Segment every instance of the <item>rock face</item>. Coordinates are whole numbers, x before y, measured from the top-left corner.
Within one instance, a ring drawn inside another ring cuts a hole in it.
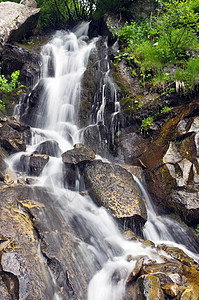
[[[84,174],[86,187],[87,187],[94,200],[98,205],[106,207],[113,217],[124,222],[125,222],[126,226],[132,228],[139,234],[141,233],[141,229],[146,221],[147,217],[145,205],[143,199],[137,186],[130,173],[125,169],[120,166],[102,162],[100,160],[91,162],[85,167]]]
[[[39,176],[43,170],[49,159],[49,157],[48,155],[32,154],[30,155],[22,155],[20,159],[21,171],[26,171],[28,175],[37,176]]]
[[[7,1],[8,2],[1,2],[0,5],[0,53],[1,53],[4,46],[7,42],[12,42],[17,41],[21,39],[26,35],[31,32],[34,27],[36,26],[38,19],[40,11],[40,9],[33,8],[26,6],[25,5]]]
[[[170,114],[169,119],[153,137],[152,139],[141,138],[135,133],[125,133],[121,135],[120,142],[124,151],[126,161],[143,167],[148,189],[160,213],[169,213],[174,212],[180,216],[188,225],[194,225],[199,223],[199,199],[198,195],[199,187],[198,135],[199,133],[199,124],[198,113],[199,101],[185,106],[183,105],[173,110]]]
[[[8,120],[0,122],[0,144],[1,146],[8,155],[21,151],[25,151],[26,147],[24,140],[28,136],[29,132],[28,133],[28,128],[24,126],[22,126],[16,121],[9,121]]]
[[[76,144],[73,149],[67,151],[62,154],[62,159],[65,164],[75,164],[85,163],[89,161],[91,161],[95,159],[95,154],[93,150],[89,147],[82,144]]]
[[[28,86],[32,85],[38,80],[40,72],[40,67],[39,67],[41,60],[40,55],[24,49],[24,48],[9,44],[8,44],[4,46],[4,47],[2,55],[2,71],[4,75],[9,75],[13,73],[13,72],[17,70],[21,70],[20,75],[20,82],[25,85]]]
[[[61,151],[57,142],[52,140],[47,140],[49,141],[46,141],[42,143],[36,148],[35,153],[38,154],[43,154],[55,157],[59,156],[61,153]]]
[[[75,233],[67,224],[65,219],[59,211],[54,209],[56,199],[51,198],[49,193],[41,188],[33,189],[27,186],[17,185],[7,187],[6,185],[0,184],[0,210],[1,214],[0,223],[0,258],[1,268],[0,291],[1,299],[42,299],[46,300],[54,298],[55,292],[65,299],[85,299],[87,286],[90,279],[93,274],[84,267],[86,264],[82,260],[76,261],[78,256],[81,255],[81,248],[79,239],[75,237]],[[49,284],[52,280],[52,273],[57,283],[57,285]],[[80,285],[79,277],[79,273],[81,273],[82,280]],[[50,276],[49,267],[52,272]]]

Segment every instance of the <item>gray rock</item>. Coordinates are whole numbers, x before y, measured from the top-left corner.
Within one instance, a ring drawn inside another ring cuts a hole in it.
[[[21,0],[20,3],[21,4],[29,7],[36,8],[37,8],[37,2],[34,0]]]
[[[98,205],[106,207],[113,217],[121,222],[125,222],[125,226],[131,228],[139,235],[142,227],[146,221],[147,217],[146,209],[144,201],[139,189],[136,184],[131,174],[125,169],[118,165],[111,164],[107,163],[98,160],[89,163],[85,168],[84,173],[86,187],[87,187],[94,200]]]
[[[20,161],[21,171],[23,171],[27,172],[28,175],[35,176],[39,176],[43,170],[49,159],[49,157],[48,155],[32,154],[30,155],[23,155],[21,156]]]
[[[52,140],[47,140],[49,141],[46,141],[42,143],[36,148],[35,153],[42,154],[44,154],[55,157],[59,156],[61,153],[61,151],[57,142]]]
[[[20,75],[20,82],[25,85],[28,86],[32,85],[38,80],[40,72],[40,65],[41,59],[40,55],[32,52],[21,47],[14,45],[8,44],[4,46],[4,47],[2,55],[2,71],[4,75],[11,75],[14,71],[19,70],[21,70]]]
[[[1,2],[0,5],[0,53],[1,53],[4,46],[7,42],[11,42],[18,41],[23,38],[26,34],[30,33],[35,27],[37,23],[40,11],[40,9],[33,8],[12,2],[6,1],[8,2]]]
[[[69,150],[62,154],[62,159],[65,164],[75,164],[84,163],[88,161],[91,161],[95,159],[95,154],[93,150],[89,147],[82,144],[76,144],[74,147],[74,149]]]

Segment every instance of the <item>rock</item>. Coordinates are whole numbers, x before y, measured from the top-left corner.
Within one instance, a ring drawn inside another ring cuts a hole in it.
[[[21,47],[14,45],[8,44],[4,46],[4,47],[2,55],[2,73],[5,75],[11,75],[14,71],[19,70],[21,70],[19,79],[21,84],[28,86],[34,85],[38,80],[39,79],[41,58],[39,54],[34,53]]]
[[[158,299],[160,300],[164,299],[163,291],[162,290],[160,286],[160,283],[158,278],[152,275],[143,275],[138,278],[139,289],[141,294],[141,298],[147,300],[155,299],[158,300]]]
[[[89,147],[82,144],[76,144],[73,149],[67,151],[62,154],[62,159],[65,164],[77,164],[84,163],[89,161],[93,161],[95,158],[95,154],[93,150]]]
[[[6,156],[1,147],[0,148],[0,181],[3,181],[4,179],[5,170],[6,170],[8,166],[7,167],[7,163],[5,163],[4,158],[5,160]]]
[[[4,249],[1,252],[1,275],[7,286],[7,294],[9,294],[9,299],[26,299],[34,295],[34,299],[48,299],[47,283],[43,272],[48,272],[46,264],[38,254],[39,241],[28,211],[22,209],[19,202],[30,198],[29,190],[23,186],[19,186],[7,187],[1,185],[0,194],[0,208],[1,212],[0,229],[0,235],[4,237],[8,243],[4,245]]]
[[[142,242],[142,247],[144,248],[148,247],[153,248],[155,248],[155,244],[151,241],[150,240],[146,240]]]
[[[128,231],[125,231],[123,235],[125,239],[130,240],[138,240],[139,238],[135,233],[130,230],[126,230]]]
[[[129,133],[125,133],[125,132],[120,135],[119,143],[123,151],[124,155],[125,162],[128,164],[131,164],[140,166],[139,156],[145,151],[146,151],[148,145],[148,141],[140,136],[136,133],[135,132]]]
[[[17,181],[18,184],[22,184],[23,185],[27,184],[26,179],[22,177],[23,178],[18,178]]]
[[[172,190],[170,197],[168,201],[168,205],[173,208],[173,210],[179,214],[180,216],[188,225],[197,224],[199,223],[199,185],[194,185],[194,187],[183,187]]]
[[[142,197],[140,191],[132,177],[130,173],[120,166],[112,164],[105,163],[99,160],[89,163],[85,168],[84,173],[84,177],[86,186],[93,198],[93,199],[98,205],[106,207],[113,217],[120,221],[125,222],[125,226],[131,228],[135,230],[140,234],[140,230],[146,221],[147,216],[146,212],[146,208]]]
[[[16,181],[17,177],[16,179],[16,174],[10,169],[9,168],[5,171],[4,182],[6,184],[12,184]]]
[[[21,0],[20,3],[21,4],[29,7],[36,8],[37,8],[37,2],[34,0]]]
[[[34,154],[28,155],[24,154],[26,155],[22,155],[20,159],[20,164],[21,170],[19,171],[27,172],[27,175],[38,176],[40,175],[43,170],[49,159],[49,156],[47,155]]]
[[[143,171],[142,173],[142,168],[137,166],[126,165],[122,165],[123,169],[124,168],[134,176],[135,176],[140,180],[142,179],[142,175]]]
[[[38,127],[38,124],[45,124],[45,117],[43,113],[41,115],[40,104],[39,106],[40,95],[45,92],[44,85],[45,87],[45,79],[41,79],[36,85],[29,95],[26,95],[20,107],[20,122],[24,124],[28,125],[32,127]]]
[[[188,300],[193,299],[193,294],[191,289],[186,289],[182,294],[180,298],[180,300]]]
[[[177,284],[166,284],[162,286],[162,288],[165,294],[171,297],[175,297],[177,296],[179,291],[178,286]]]
[[[169,246],[162,244],[164,245],[158,245],[158,247],[157,248],[165,252],[175,259],[188,266],[198,268],[198,264],[194,261],[194,259],[190,257],[182,250],[176,247],[173,247]]]
[[[0,53],[1,53],[4,46],[7,42],[13,42],[18,41],[33,30],[37,23],[40,11],[40,9],[37,9],[26,6],[12,2],[6,1],[8,2],[1,2],[0,5]]]
[[[26,147],[25,143],[23,142],[22,135],[22,128],[20,127],[21,128],[21,132],[12,128],[12,125],[10,126],[9,122],[5,122],[1,124],[0,129],[0,143],[1,147],[5,149],[5,150],[8,154],[12,154],[21,151],[25,151]]]
[[[127,281],[127,284],[133,281],[138,275],[142,267],[144,260],[144,258],[140,258],[136,263],[134,270],[130,273],[129,278],[128,276],[126,283]]]
[[[61,152],[61,151],[57,142],[52,140],[47,140],[49,141],[46,141],[42,143],[36,148],[35,153],[48,155],[51,156],[56,157],[60,156]]]

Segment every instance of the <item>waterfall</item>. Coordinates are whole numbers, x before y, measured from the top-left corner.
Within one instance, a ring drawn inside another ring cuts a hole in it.
[[[88,43],[86,37],[88,25],[84,24],[83,28],[77,30],[77,34],[73,32],[58,31],[49,43],[42,48],[43,65],[42,77],[36,88],[42,83],[42,91],[36,110],[36,115],[32,120],[31,141],[27,148],[26,154],[32,154],[45,141],[55,141],[61,151],[55,156],[51,156],[48,162],[33,188],[35,199],[41,198],[52,204],[52,209],[57,219],[51,221],[48,211],[41,210],[42,218],[46,221],[51,231],[62,220],[66,222],[69,236],[75,233],[74,253],[71,259],[79,272],[77,278],[72,278],[75,287],[83,292],[83,285],[86,279],[89,283],[87,294],[81,294],[78,299],[99,300],[120,300],[124,298],[126,281],[138,258],[144,256],[162,262],[156,250],[148,248],[144,249],[139,241],[129,241],[124,239],[117,225],[104,208],[96,206],[88,195],[82,195],[83,186],[80,190],[81,175],[77,175],[76,190],[68,189],[64,187],[61,153],[72,148],[75,143],[81,142],[81,130],[78,126],[78,110],[80,98],[80,87],[83,74],[86,68],[90,52],[95,48],[96,38]],[[96,122],[104,123],[105,90],[107,83],[111,84],[108,75],[110,69],[107,69],[102,87],[102,102],[98,108]],[[65,295],[57,292],[58,288],[54,287],[55,293],[50,297],[54,299],[73,299],[70,293]],[[17,168],[22,152],[10,158],[9,163],[12,168]],[[158,242],[160,237],[165,240],[171,236],[150,236],[150,230],[146,227],[146,237]],[[52,243],[56,244],[57,249],[62,247],[62,239],[58,232],[56,237],[52,237]],[[112,122],[119,111],[119,105],[114,91],[115,103],[115,111],[112,115]],[[152,206],[149,210],[148,224],[152,224],[155,217]],[[55,279],[50,275],[53,281],[52,286],[56,285]],[[132,256],[131,262],[126,260],[128,256]],[[159,228],[159,232],[163,232],[166,228]],[[72,268],[66,260],[66,267]],[[171,242],[175,242],[172,236]]]

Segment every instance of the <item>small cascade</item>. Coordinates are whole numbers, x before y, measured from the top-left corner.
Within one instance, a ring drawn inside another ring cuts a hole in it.
[[[194,252],[191,254],[196,260],[198,256],[197,253],[198,249],[198,243],[194,244],[193,241],[194,237],[190,230],[190,235],[187,234],[188,228],[181,224],[176,220],[171,217],[165,216],[159,216],[156,212],[151,199],[149,195],[140,180],[134,176],[134,178],[138,185],[146,201],[148,218],[147,222],[146,222],[143,230],[144,238],[152,241],[155,243],[161,243],[172,244],[182,249],[190,255],[190,251]]]
[[[116,150],[115,141],[115,137],[120,130],[120,104],[118,100],[118,86],[114,83],[111,72],[109,54],[109,48],[107,44],[107,39],[105,40],[102,38],[97,42],[101,44],[96,46],[96,48],[102,48],[103,52],[99,54],[99,62],[98,60],[99,71],[98,69],[100,79],[98,84],[98,88],[94,96],[94,100],[91,118],[91,123],[88,127],[84,129],[84,132],[91,131],[95,136],[98,141],[98,146],[95,150],[98,154],[111,160],[110,151],[114,154]],[[88,139],[85,138],[86,143],[88,143]],[[97,130],[97,136],[95,135]]]

